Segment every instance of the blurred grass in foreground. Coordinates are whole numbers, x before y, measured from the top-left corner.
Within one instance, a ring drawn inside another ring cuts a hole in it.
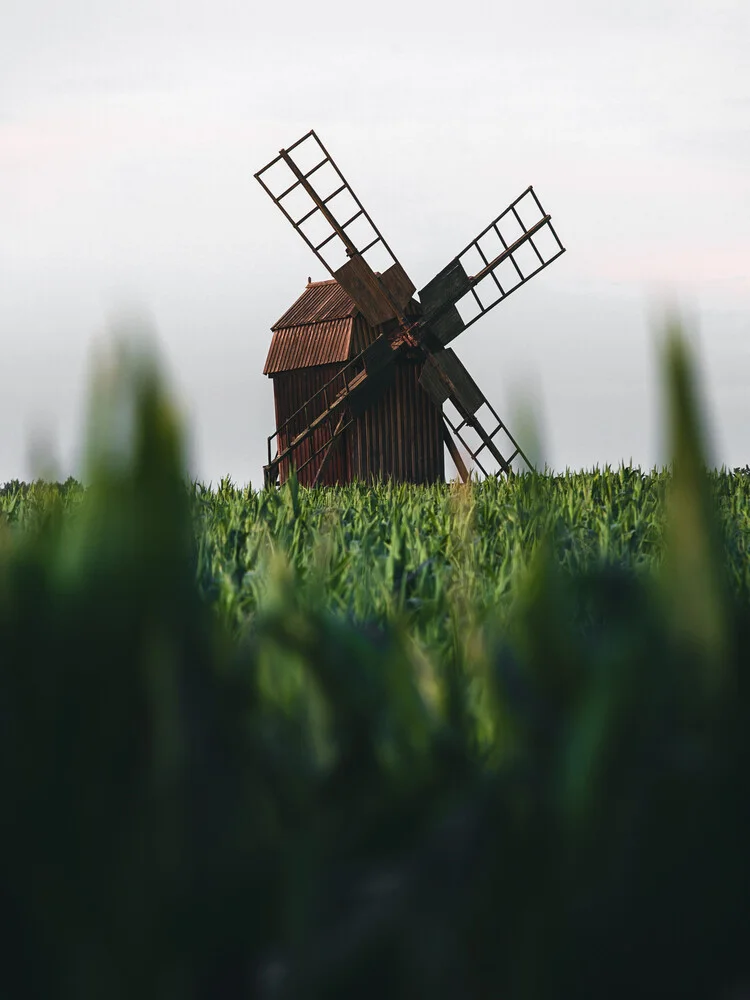
[[[669,474],[644,477],[630,469],[571,478],[531,476],[468,487],[266,491],[186,489],[179,428],[157,372],[141,357],[124,362],[103,390],[92,418],[89,487],[9,484],[0,499],[0,692],[2,996],[25,998],[361,998],[733,997],[750,988],[746,947],[750,893],[748,778],[750,739],[745,652],[750,634],[747,476],[705,473],[690,368],[677,331],[671,331],[667,366],[674,462]]]

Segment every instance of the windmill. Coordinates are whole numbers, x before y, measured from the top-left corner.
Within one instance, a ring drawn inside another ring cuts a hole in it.
[[[422,412],[438,430],[441,469],[443,440],[463,480],[470,472],[457,443],[462,445],[472,464],[484,474],[510,471],[514,459],[531,466],[522,450],[449,344],[491,309],[560,256],[565,250],[531,185],[419,291],[419,304],[413,297],[416,288],[315,132],[309,131],[254,175],[334,280],[308,284],[306,296],[319,311],[311,314],[301,298],[289,312],[291,327],[276,324],[274,331],[303,330],[315,315],[333,315],[337,308],[348,316],[360,315],[367,335],[350,340],[346,355],[336,355],[337,365],[305,395],[283,408],[277,403],[277,430],[268,438],[268,463],[263,469],[267,486],[283,480],[294,466],[301,481],[311,486],[323,482],[343,443],[394,393],[394,376],[409,362],[417,380],[400,377],[400,395],[393,404],[389,429],[375,428],[366,437],[369,451],[378,446],[393,456],[392,468],[419,469],[423,481],[435,478],[436,462],[426,474],[425,459],[414,450],[430,451],[414,428]],[[392,438],[408,409],[409,430],[394,442]],[[357,470],[373,471],[373,461],[358,456]]]

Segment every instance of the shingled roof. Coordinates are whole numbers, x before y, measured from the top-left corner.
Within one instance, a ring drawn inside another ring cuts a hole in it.
[[[349,296],[334,278],[323,281],[310,282],[303,293],[272,327],[272,330],[295,327],[311,323],[318,323],[333,320],[352,318],[356,315],[357,307]]]
[[[303,293],[272,327],[273,335],[263,373],[269,375],[301,368],[344,362],[351,357],[352,337],[355,319],[359,313],[357,306],[335,279],[310,282]],[[419,305],[412,300],[406,311],[409,315],[419,315]]]

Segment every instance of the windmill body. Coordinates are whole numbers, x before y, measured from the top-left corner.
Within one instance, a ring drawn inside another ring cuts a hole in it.
[[[254,175],[334,279],[312,283],[275,325],[265,371],[274,381],[277,429],[269,438],[266,484],[283,481],[294,467],[302,483],[310,485],[389,477],[400,481],[431,482],[443,478],[443,443],[447,446],[460,475],[466,480],[471,471],[510,473],[513,461],[529,464],[518,443],[448,344],[511,293],[565,252],[532,186],[525,190],[421,290],[416,302],[414,285],[315,133],[310,131]]]
[[[301,442],[294,456],[300,483],[307,486],[384,479],[428,484],[445,479],[442,409],[419,384],[425,358],[418,350],[404,351],[387,370],[388,380],[370,406],[361,408],[347,428],[337,437],[325,465],[325,449],[329,436],[325,427],[320,427]],[[305,429],[304,404],[329,382],[334,393],[344,390],[343,378],[335,379],[345,366],[382,335],[392,333],[398,324],[393,320],[375,328],[367,322],[352,299],[334,279],[309,283],[300,297],[272,327],[272,339],[263,373],[273,379],[276,426],[282,429],[277,445],[283,453],[293,438]],[[412,298],[405,308],[406,317],[415,322],[422,313],[419,304]],[[283,484],[292,469],[290,457],[279,461],[278,480]]]

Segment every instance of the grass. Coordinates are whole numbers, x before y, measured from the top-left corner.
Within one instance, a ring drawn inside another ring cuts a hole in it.
[[[7,484],[0,497],[0,660],[0,910],[4,931],[4,994],[12,997],[297,998],[730,996],[750,985],[746,946],[750,894],[748,766],[748,472],[706,472],[688,358],[674,335],[667,370],[673,464],[647,476],[629,468],[430,489],[395,486],[306,491],[292,483],[278,492],[185,484],[180,429],[157,372],[141,357],[120,366],[111,395],[131,405],[100,412],[92,427],[87,490],[75,484]]]

